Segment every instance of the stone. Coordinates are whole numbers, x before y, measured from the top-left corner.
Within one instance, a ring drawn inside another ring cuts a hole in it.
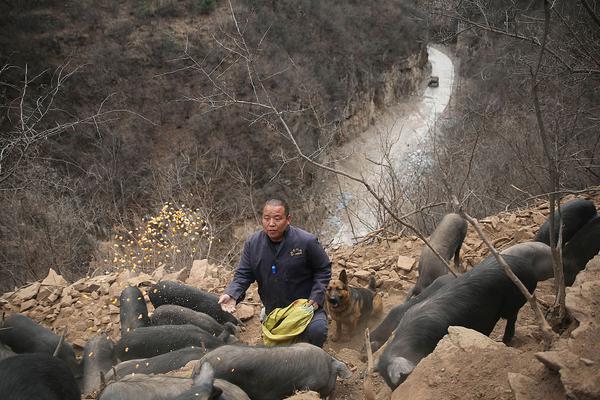
[[[244,304],[238,304],[234,313],[233,314],[242,321],[246,321],[252,318],[255,314],[254,307],[250,305]]]
[[[389,279],[393,281],[397,282],[401,280],[400,276],[396,271],[392,270],[390,270],[389,273]]]
[[[157,282],[163,279],[163,278],[166,273],[164,265],[163,266],[162,264],[153,271],[151,276],[153,280],[157,281]]]
[[[523,353],[516,349],[505,346],[476,331],[462,327],[449,326],[447,335],[442,338],[433,352],[420,361],[404,383],[399,386],[392,394],[392,400],[409,399],[414,400],[437,399],[451,399],[464,397],[464,389],[456,385],[457,380],[464,382],[477,381],[477,385],[469,388],[469,398],[476,399],[500,399],[507,400],[512,398],[512,393],[507,376],[507,372],[522,373],[519,369],[522,364]],[[492,359],[495,367],[490,371],[489,365]]]
[[[371,273],[370,271],[366,270],[358,270],[354,272],[354,277],[360,280],[364,281],[368,281],[370,277]]]
[[[541,225],[545,222],[546,218],[546,216],[539,212],[533,212],[531,216],[533,220],[537,225]]]
[[[57,286],[64,287],[68,286],[68,282],[60,275],[55,272],[52,268],[50,268],[47,276],[41,283],[41,285],[46,286]]]
[[[153,280],[151,276],[145,273],[140,273],[139,275],[129,278],[126,282],[126,286],[132,286],[136,287],[141,286],[151,286],[157,283]]]
[[[411,271],[414,266],[415,262],[415,258],[401,255],[398,258],[397,263],[397,267],[402,270],[407,272]]]
[[[58,298],[58,295],[63,292],[63,287],[55,286],[41,285],[37,295],[35,299],[39,302],[41,302],[47,299],[51,301],[52,302]],[[53,295],[57,295],[56,296],[53,300],[48,299]]]
[[[33,299],[31,299],[21,303],[20,308],[20,312],[23,312],[30,309],[36,305],[37,304],[37,300]]]
[[[37,296],[37,294],[41,285],[38,281],[30,285],[20,289],[13,293],[15,298],[14,301],[19,303],[24,301],[29,300]]]
[[[186,268],[183,268],[178,271],[172,272],[173,273],[168,273],[164,275],[162,280],[167,280],[182,281],[182,279],[186,272]]]
[[[90,282],[85,280],[86,279],[82,279],[72,284],[71,287],[74,291],[82,293],[90,293],[90,292],[98,290],[101,286],[97,283]]]
[[[200,286],[203,289],[207,291],[212,291],[218,287],[220,283],[219,279],[215,278],[204,278]]]
[[[210,265],[207,259],[203,259],[201,260],[194,260],[188,277],[186,281],[187,284],[198,284],[206,278],[210,276],[209,271]]]
[[[538,387],[538,382],[537,382],[531,378],[526,376],[519,373],[508,372],[508,379],[510,387],[516,400],[528,400],[532,399],[532,394],[536,392]]]
[[[600,379],[598,379],[598,369],[595,363],[584,362],[579,356],[567,350],[551,351],[536,353],[535,357],[551,370],[559,373],[561,382],[565,390],[565,398],[574,399],[595,399],[600,398]],[[593,353],[595,349],[588,349]]]
[[[291,396],[284,399],[288,400],[316,400],[321,398],[321,397],[318,392],[310,391],[299,391],[301,392],[297,392]]]
[[[47,300],[51,303],[54,303],[59,297],[59,295],[55,292],[53,293],[49,296]]]

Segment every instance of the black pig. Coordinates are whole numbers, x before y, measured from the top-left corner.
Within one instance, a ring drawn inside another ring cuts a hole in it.
[[[150,299],[155,308],[165,304],[171,304],[183,306],[209,315],[222,324],[229,322],[239,325],[240,321],[230,313],[223,311],[218,303],[218,297],[212,294],[194,287],[186,285],[173,281],[160,281],[149,290],[148,294]]]
[[[215,377],[231,382],[243,390],[252,400],[278,400],[290,395],[297,390],[312,390],[317,392],[323,397],[330,396],[334,391],[336,383],[336,377],[349,378],[351,374],[346,365],[334,358],[319,347],[306,343],[299,343],[289,346],[264,348],[229,345],[224,346],[209,352],[195,369],[194,376],[198,374],[203,363],[209,363],[215,371]]]
[[[431,245],[444,259],[448,261],[454,256],[454,261],[456,269],[458,270],[460,260],[459,255],[461,247],[467,231],[467,222],[458,214],[451,213],[445,215],[429,239]],[[424,245],[423,247],[418,266],[419,276],[414,286],[407,295],[407,299],[417,295],[424,289],[440,276],[448,273],[447,268],[445,265],[428,246]]]
[[[0,398],[7,400],[80,400],[80,393],[77,382],[65,362],[51,355],[40,353],[32,353],[30,354],[19,354],[0,361]]]
[[[393,389],[405,380],[420,360],[432,352],[439,341],[446,334],[449,326],[461,326],[476,330],[482,334],[489,335],[500,318],[508,320],[502,342],[508,343],[514,335],[515,324],[519,310],[526,300],[493,257],[488,257],[479,266],[441,287],[427,299],[411,307],[404,315],[397,327],[392,338],[379,358],[377,369],[388,385]],[[530,292],[534,291],[537,284],[536,273],[533,269],[530,260],[504,254],[505,260]]]

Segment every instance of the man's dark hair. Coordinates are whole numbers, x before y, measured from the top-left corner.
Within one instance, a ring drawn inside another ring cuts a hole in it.
[[[290,216],[289,215],[289,207],[288,203],[284,200],[283,199],[279,199],[273,198],[275,199],[270,199],[266,201],[263,207],[268,205],[271,206],[280,206],[284,207],[284,212],[286,217]]]

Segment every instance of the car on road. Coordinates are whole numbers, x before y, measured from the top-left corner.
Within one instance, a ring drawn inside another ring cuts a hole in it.
[[[439,77],[437,76],[431,76],[429,80],[428,85],[430,87],[438,87],[439,85]]]

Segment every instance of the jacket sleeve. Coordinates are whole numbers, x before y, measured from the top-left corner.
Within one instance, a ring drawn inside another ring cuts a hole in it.
[[[307,248],[308,262],[313,271],[313,279],[314,281],[309,299],[315,301],[322,308],[324,301],[326,288],[331,278],[331,262],[325,251],[317,239],[315,238],[309,242]]]
[[[238,266],[235,272],[233,279],[223,292],[235,299],[237,303],[238,303],[244,299],[246,290],[255,280],[255,278],[251,263],[250,252],[250,242],[249,240],[245,242],[243,252]]]

